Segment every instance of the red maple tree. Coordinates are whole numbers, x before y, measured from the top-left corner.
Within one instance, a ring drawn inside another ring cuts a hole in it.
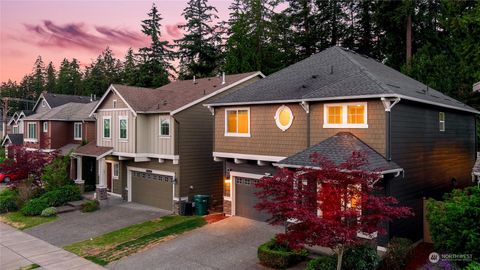
[[[399,206],[397,200],[390,196],[374,195],[382,193],[376,183],[381,180],[382,176],[379,171],[369,171],[364,169],[368,163],[366,154],[361,152],[353,152],[351,157],[345,162],[337,165],[333,162],[317,154],[312,155],[312,161],[319,165],[314,168],[303,168],[295,170],[287,169],[278,169],[275,175],[271,177],[265,177],[255,185],[260,189],[256,194],[260,201],[255,208],[268,213],[272,216],[268,221],[271,225],[283,225],[289,223],[285,233],[277,234],[277,240],[286,242],[294,249],[305,245],[329,247],[337,254],[337,269],[341,268],[343,253],[347,248],[364,243],[365,239],[359,238],[360,234],[372,236],[386,233],[384,225],[396,218],[406,217],[414,214],[409,208]]]
[[[8,159],[4,160],[4,162],[0,164],[0,172],[8,174],[13,174],[18,175],[24,177],[29,177],[33,184],[39,187],[43,186],[42,185],[41,176],[43,173],[44,167],[52,162],[58,155],[58,151],[50,152],[46,152],[34,150],[28,150],[22,145],[14,145],[8,147]]]

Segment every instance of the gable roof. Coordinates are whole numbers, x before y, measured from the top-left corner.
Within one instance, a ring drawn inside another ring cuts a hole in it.
[[[177,113],[179,109],[193,105],[243,82],[257,76],[264,76],[259,72],[249,72],[240,74],[226,75],[224,85],[221,77],[215,77],[196,79],[195,82],[192,80],[180,80],[172,82],[164,86],[155,89],[129,86],[117,84],[112,84],[92,112],[93,113],[99,107],[110,91],[114,91],[118,94],[134,113]]]
[[[388,161],[381,155],[350,132],[340,132],[333,136],[328,138],[323,141],[285,159],[278,162],[274,165],[281,167],[290,167],[294,168],[307,167],[318,167],[319,165],[313,162],[311,158],[312,154],[317,153],[338,165],[347,161],[354,151],[366,153],[368,162],[362,169],[373,171],[379,170],[383,173],[398,172],[404,170],[393,161]]]
[[[45,120],[54,121],[94,121],[94,119],[89,116],[91,110],[96,106],[97,102],[91,102],[89,103],[68,103],[51,109],[44,112],[37,113],[24,118],[26,120],[36,120],[47,121]]]
[[[53,93],[43,92],[39,97],[35,105],[31,111],[35,111],[41,100],[44,99],[47,103],[49,107],[49,108],[53,108],[69,103],[73,102],[78,103],[90,103],[91,101],[91,97],[85,96],[71,95],[57,94]]]
[[[33,114],[34,112],[30,110],[21,110],[23,111],[18,111],[13,114],[15,115],[13,115],[8,123],[8,125],[17,124],[20,119],[22,116],[25,117]]]
[[[23,143],[23,134],[7,134],[3,140],[1,145],[4,146],[6,144],[7,140],[11,142],[14,145],[22,145]]]
[[[107,147],[97,146],[96,142],[92,141],[85,145],[81,146],[76,149],[75,150],[73,154],[75,155],[82,156],[96,157],[98,161],[98,159],[106,155],[111,153],[113,151],[113,147]]]
[[[340,47],[334,46],[270,75],[265,78],[243,88],[242,91],[238,91],[217,100],[207,105],[214,106],[249,104],[282,103],[287,102],[351,99],[382,97],[395,97],[476,113],[480,112],[413,79],[371,58]]]

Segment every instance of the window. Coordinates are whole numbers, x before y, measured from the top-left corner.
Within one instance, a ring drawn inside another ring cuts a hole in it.
[[[170,136],[170,120],[168,119],[160,119],[160,136]]]
[[[111,137],[111,117],[109,116],[107,116],[103,118],[103,138],[106,139],[110,139]]]
[[[290,108],[286,106],[283,105],[277,109],[274,119],[275,119],[277,127],[283,131],[287,130],[292,124],[293,122],[293,114]]]
[[[74,123],[74,140],[82,140],[82,123]]]
[[[439,131],[444,132],[445,130],[445,113],[443,112],[439,112]]]
[[[225,136],[248,137],[250,137],[250,110],[247,108],[241,108],[237,109],[226,109],[225,124],[226,128],[225,129]]]
[[[113,108],[116,108],[117,106],[117,100],[113,100]]]
[[[36,140],[37,138],[37,132],[36,134],[37,128],[37,124],[35,123],[28,123],[28,129],[27,136],[28,134],[27,138],[30,139],[32,139]]]
[[[113,178],[118,179],[119,177],[119,163],[113,163]]]
[[[43,133],[48,132],[48,122],[44,122],[43,125],[43,132],[45,132]]]
[[[229,199],[231,198],[231,186],[232,180],[230,178],[226,178],[224,181],[224,192],[223,196]]]
[[[362,102],[360,103],[353,103],[331,104],[324,104],[324,121],[323,128],[368,128],[367,119],[367,102]]]
[[[13,134],[19,134],[19,127],[18,126],[14,126],[13,129]]]
[[[119,139],[126,140],[128,139],[128,118],[124,116],[120,116],[119,119]]]

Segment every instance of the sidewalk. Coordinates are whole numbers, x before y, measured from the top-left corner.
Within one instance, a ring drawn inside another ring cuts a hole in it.
[[[10,226],[0,222],[0,269],[5,270],[15,270],[19,268],[29,266],[36,263],[42,267],[37,269],[59,270],[74,270],[78,269],[93,270],[100,270],[104,268],[87,260],[48,243],[35,237],[29,235]]]

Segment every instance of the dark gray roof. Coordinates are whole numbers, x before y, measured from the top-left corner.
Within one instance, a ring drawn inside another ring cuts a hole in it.
[[[39,120],[44,121],[48,120],[53,121],[95,121],[95,119],[89,116],[90,113],[96,105],[98,101],[87,103],[68,103],[51,109],[46,111],[31,115],[25,118],[25,120]]]
[[[22,145],[23,143],[23,134],[7,134],[3,142],[2,143],[3,146],[8,139],[13,145]]]
[[[90,103],[91,101],[91,97],[86,96],[68,95],[43,92],[34,107],[33,110],[35,110],[39,103],[42,98],[42,97],[46,100],[51,109],[65,104],[74,102],[75,103]]]
[[[269,103],[291,101],[298,101],[377,97],[381,96],[388,97],[398,97],[463,110],[480,113],[474,109],[427,86],[373,59],[343,48],[335,46],[327,49],[310,57],[281,70],[245,87],[241,90],[216,100],[209,105],[214,105]]]
[[[366,154],[368,164],[363,169],[371,171],[382,171],[401,170],[401,167],[394,162],[388,161],[381,155],[351,133],[347,132],[341,132],[323,141],[300,152],[278,162],[277,164],[282,167],[317,167],[320,165],[312,161],[312,154],[317,153],[323,157],[333,162],[337,165],[344,163],[351,157],[353,152],[362,152]]]

